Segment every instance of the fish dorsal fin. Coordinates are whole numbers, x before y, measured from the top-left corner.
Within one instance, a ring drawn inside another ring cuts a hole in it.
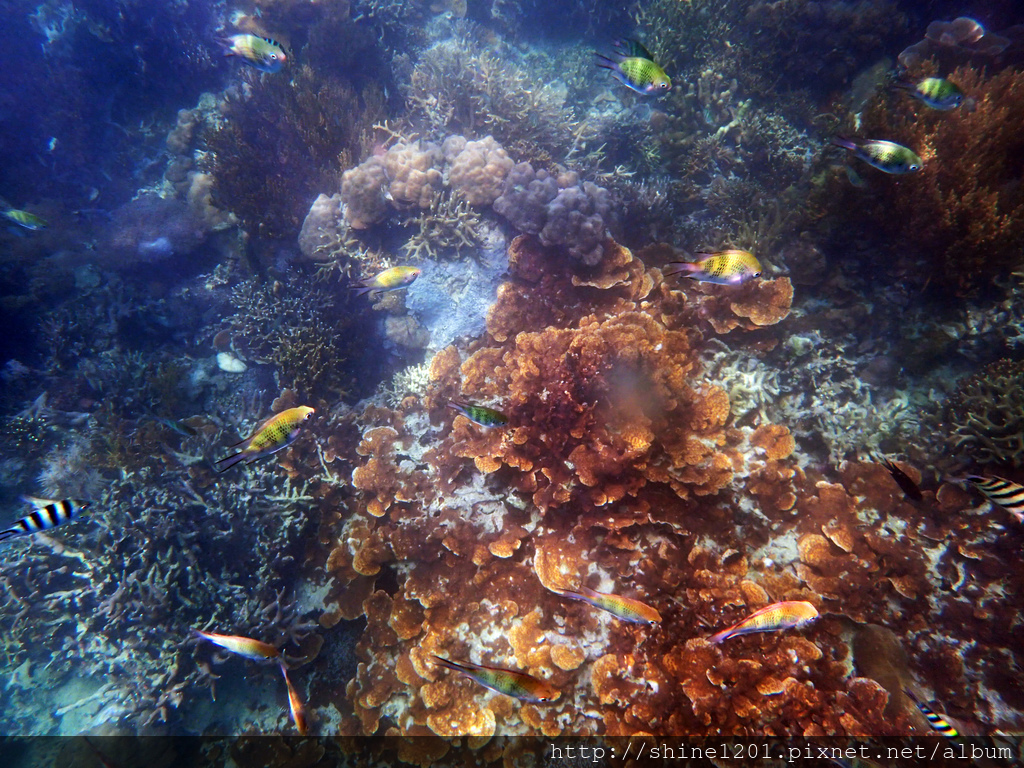
[[[653,56],[644,45],[634,39],[627,38],[616,41],[617,46],[621,47],[626,55],[633,57],[643,58],[651,61],[655,60]]]
[[[25,502],[30,504],[35,508],[40,509],[57,503],[57,500],[41,498],[28,495],[23,495],[22,498]]]

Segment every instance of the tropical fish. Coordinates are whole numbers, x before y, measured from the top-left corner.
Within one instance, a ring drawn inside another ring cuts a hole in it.
[[[547,682],[524,673],[508,669],[478,665],[467,662],[456,663],[435,655],[432,657],[444,667],[461,673],[487,688],[529,702],[545,702],[554,700],[560,695],[559,691]]]
[[[954,109],[964,104],[965,94],[957,85],[943,78],[927,77],[915,84],[909,83],[898,83],[893,86],[903,90],[933,109],[945,111]]]
[[[943,717],[926,706],[910,689],[905,687],[904,691],[924,715],[933,729],[943,736],[949,739],[957,739],[960,735],[956,728],[952,725]]]
[[[288,693],[291,716],[299,735],[306,736],[308,732],[308,723],[305,709],[296,689],[293,686],[287,674],[287,668],[282,660],[280,666],[286,685]]]
[[[503,426],[508,424],[509,418],[503,413],[497,410],[483,406],[475,405],[458,401],[451,401],[446,405],[476,424],[486,427],[490,427]]]
[[[0,210],[0,215],[20,226],[33,231],[37,231],[48,227],[48,222],[39,216],[23,210],[12,209]]]
[[[231,652],[256,661],[279,658],[281,653],[276,647],[254,639],[240,636],[233,636],[206,632],[194,629],[193,633]]]
[[[353,287],[357,295],[362,295],[377,291],[385,292],[402,289],[413,283],[421,273],[421,269],[410,266],[396,266],[385,270],[372,278],[365,280]]]
[[[1024,523],[1024,487],[1018,484],[997,476],[986,477],[973,475],[968,475],[966,479],[976,486],[991,502],[1005,509],[1015,516],[1019,522]]]
[[[862,189],[866,188],[868,185],[866,180],[850,165],[844,164],[843,168],[848,180],[854,188]]]
[[[834,137],[832,143],[853,152],[854,156],[862,160],[877,169],[890,174],[901,174],[917,172],[923,167],[923,162],[919,156],[907,147],[890,141],[880,140],[867,140],[861,141],[849,139],[842,137]]]
[[[306,406],[298,406],[278,413],[261,423],[249,437],[233,446],[241,449],[236,453],[216,462],[218,471],[222,472],[240,462],[250,463],[281,450],[291,444],[298,437],[302,423],[314,413],[314,408]]]
[[[660,623],[661,615],[656,609],[640,601],[619,595],[599,592],[582,586],[578,591],[555,589],[556,594],[582,601],[607,612],[619,619],[627,622],[651,624]]]
[[[762,272],[762,267],[754,255],[744,250],[732,249],[713,253],[699,252],[694,254],[695,262],[671,262],[663,273],[667,276],[681,274],[700,282],[706,282],[724,285],[738,285],[760,276]]]
[[[262,72],[273,73],[280,71],[287,59],[284,49],[279,43],[272,39],[252,34],[242,33],[217,40],[224,49],[225,56],[236,56]]]
[[[804,601],[784,601],[771,604],[756,611],[738,623],[709,637],[707,641],[716,644],[732,637],[754,633],[801,627],[817,618],[819,614],[817,610],[811,603]]]
[[[153,420],[165,427],[182,436],[189,437],[194,437],[198,435],[198,431],[183,421],[169,419],[161,417],[153,417]]]
[[[41,499],[25,495],[24,499],[35,507],[34,511],[17,521],[10,527],[0,532],[0,541],[53,528],[74,519],[82,511],[89,506],[92,502],[72,499],[58,500]]]
[[[663,69],[655,61],[651,53],[641,44],[634,40],[616,40],[614,44],[616,50],[615,59],[595,53],[597,66],[608,69],[615,78],[634,91],[646,95],[659,95],[667,92],[671,87],[671,81]]]
[[[906,496],[915,501],[919,501],[923,500],[923,495],[918,485],[894,463],[887,459],[883,459],[882,463],[897,484]]]

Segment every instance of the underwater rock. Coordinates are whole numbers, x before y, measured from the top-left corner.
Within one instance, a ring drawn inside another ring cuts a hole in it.
[[[332,256],[330,245],[342,241],[344,227],[343,222],[342,199],[340,194],[328,195],[320,194],[311,207],[303,223],[298,240],[299,249],[306,258],[314,261],[329,260]]]
[[[445,348],[457,338],[478,336],[485,330],[487,310],[496,300],[498,286],[509,265],[505,239],[499,228],[493,227],[484,237],[484,244],[474,257],[442,262],[423,261],[421,276],[406,291],[406,305],[410,313],[425,326],[430,333],[429,349],[433,351]]]
[[[216,358],[218,367],[223,371],[231,373],[241,373],[248,369],[245,363],[227,352],[219,352]]]

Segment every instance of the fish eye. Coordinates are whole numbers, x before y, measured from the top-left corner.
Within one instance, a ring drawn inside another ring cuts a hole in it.
[[[276,61],[278,57],[277,56],[276,54],[271,53],[269,56],[270,59]]]
[[[920,167],[920,166],[916,164],[913,164],[909,166],[909,170],[913,172],[919,171]]]
[[[752,275],[756,278],[761,276],[759,275],[763,274],[759,271],[757,271]]]

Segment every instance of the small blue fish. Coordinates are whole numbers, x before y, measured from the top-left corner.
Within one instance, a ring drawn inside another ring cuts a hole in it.
[[[25,496],[24,500],[36,507],[33,512],[19,520],[10,527],[0,532],[0,541],[53,528],[74,519],[80,512],[90,506],[91,502],[70,499],[64,500],[51,500]]]

